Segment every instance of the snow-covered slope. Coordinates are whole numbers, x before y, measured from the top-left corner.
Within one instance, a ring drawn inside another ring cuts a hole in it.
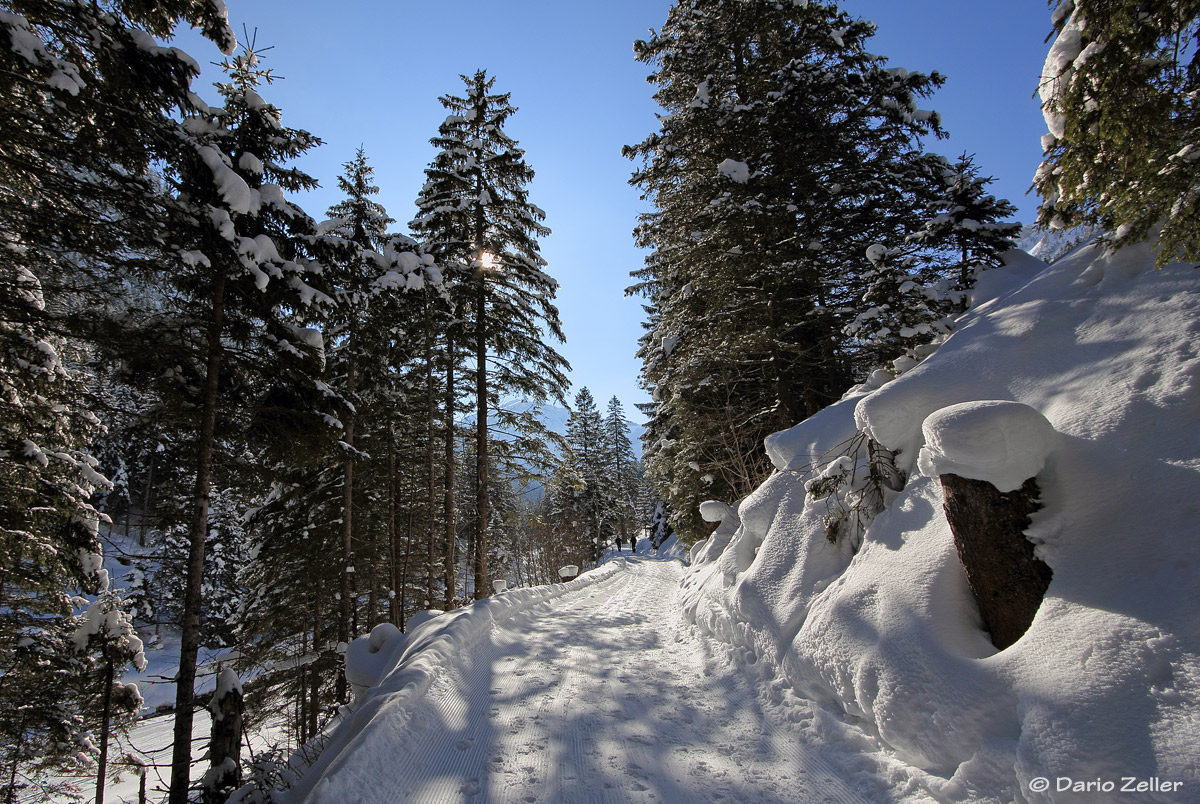
[[[903,376],[871,392],[861,391],[767,442],[777,472],[735,509],[706,545],[692,552],[696,564],[683,579],[685,612],[702,630],[737,646],[801,694],[824,705],[877,747],[849,744],[863,772],[892,778],[898,798],[919,791],[946,802],[1115,801],[1126,784],[1137,801],[1200,801],[1200,501],[1200,271],[1177,264],[1155,272],[1149,247],[1133,247],[1111,256],[1089,244],[1047,267],[1024,254],[1010,256],[1009,267],[985,274],[975,304],[940,350]],[[998,653],[983,630],[943,513],[940,482],[917,465],[926,417],[952,404],[985,400],[1020,401],[1044,415],[1058,432],[1039,480],[1044,505],[1027,534],[1055,575],[1028,634]],[[872,523],[857,554],[826,539],[825,504],[805,495],[805,469],[862,428],[896,455],[908,482]]]

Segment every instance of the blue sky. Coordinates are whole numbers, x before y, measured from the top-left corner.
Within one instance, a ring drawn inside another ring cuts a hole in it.
[[[253,35],[279,80],[261,94],[282,109],[287,125],[308,129],[327,143],[299,162],[323,187],[297,200],[318,220],[340,199],[335,180],[360,144],[375,168],[381,201],[402,228],[411,218],[425,167],[435,154],[428,142],[445,116],[437,96],[461,91],[460,74],[486,68],[519,109],[506,130],[520,141],[536,174],[530,199],[546,211],[553,234],[541,244],[551,272],[561,284],[558,302],[568,341],[560,350],[572,364],[574,386],[587,385],[601,405],[616,394],[634,418],[633,404],[648,399],[636,384],[639,364],[634,355],[643,315],[639,300],[622,295],[642,257],[630,234],[643,203],[627,182],[632,164],[620,155],[621,146],[637,142],[657,128],[646,67],[633,60],[631,43],[665,22],[669,0],[490,0],[344,0],[336,4],[314,0],[227,0],[231,22],[241,38],[244,24]],[[1006,0],[986,3],[942,0],[846,0],[841,7],[880,26],[868,48],[896,66],[944,73],[948,82],[926,106],[940,112],[951,137],[928,147],[950,157],[973,152],[985,174],[997,177],[991,191],[1016,203],[1022,222],[1033,221],[1037,198],[1025,195],[1040,158],[1039,140],[1045,129],[1034,94],[1051,24],[1045,0]],[[203,64],[221,59],[218,53],[188,31],[175,41]],[[197,83],[201,97],[214,102],[211,67]]]

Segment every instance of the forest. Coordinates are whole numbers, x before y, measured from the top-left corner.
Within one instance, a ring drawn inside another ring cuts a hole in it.
[[[416,612],[462,607],[493,594],[495,580],[524,587],[556,582],[560,566],[596,567],[608,550],[709,536],[701,503],[740,501],[773,472],[763,439],[816,414],[874,375],[899,376],[947,339],[981,273],[998,266],[1022,229],[971,154],[939,155],[940,115],[922,108],[944,77],[892,67],[866,48],[875,27],[834,3],[696,0],[673,5],[662,27],[634,45],[660,108],[660,129],[624,149],[647,211],[633,235],[647,256],[627,292],[643,299],[644,450],[634,448],[626,409],[615,396],[602,409],[586,387],[571,393],[552,268],[540,254],[547,214],[529,199],[534,169],[505,127],[517,109],[485,69],[438,98],[446,111],[404,232],[380,203],[368,153],[349,153],[337,181],[343,200],[316,216],[292,198],[318,181],[293,163],[320,143],[319,135],[290,127],[270,96],[274,77],[263,55],[234,36],[221,0],[62,2],[11,0],[0,4],[0,392],[0,799],[12,802],[76,795],[90,777],[98,804],[113,766],[109,736],[130,728],[143,707],[137,686],[120,681],[166,634],[179,642],[170,803],[190,800],[198,677],[214,654],[244,682],[247,723],[280,723],[291,747],[308,743],[351,697],[342,665],[347,644],[385,621],[401,629]],[[1113,247],[1157,236],[1159,262],[1200,257],[1200,203],[1193,166],[1196,8],[1181,0],[1137,16],[1134,3],[1058,2],[1055,43],[1041,90],[1050,130],[1037,180],[1044,228],[1098,227]],[[225,54],[217,107],[195,92],[198,63],[169,42],[179,25],[195,27]],[[221,801],[241,783],[240,770],[216,768],[204,780],[205,801]],[[571,410],[562,433],[547,425],[551,407]]]

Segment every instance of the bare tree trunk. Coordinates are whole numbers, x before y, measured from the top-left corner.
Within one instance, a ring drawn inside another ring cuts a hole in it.
[[[368,577],[368,592],[367,617],[364,632],[369,633],[378,620],[378,592],[377,563],[374,557],[375,552],[373,548],[370,552],[370,558],[367,563]],[[373,536],[370,541],[374,542]]]
[[[401,582],[399,566],[399,541],[396,520],[397,515],[396,506],[396,450],[393,414],[389,413],[388,434],[389,465],[388,490],[388,522],[390,579],[389,618],[392,623],[403,630],[403,609],[397,610],[397,606],[401,604],[399,586]]]
[[[343,466],[344,478],[342,524],[342,571],[339,586],[339,609],[338,642],[348,644],[353,637],[351,620],[356,608],[351,601],[353,565],[353,518],[352,514],[353,500],[354,460],[352,453],[348,453]],[[347,396],[352,399],[355,393],[355,362],[354,351],[356,347],[354,334],[351,333],[347,347]],[[347,698],[347,685],[343,670],[338,671],[335,692],[338,702],[345,703]],[[344,441],[348,447],[353,448],[355,432],[355,414],[351,413],[347,418]]]
[[[142,508],[139,523],[139,546],[145,547],[146,525],[146,518],[151,505],[151,499],[153,492],[153,478],[156,459],[156,453],[151,453],[148,469],[144,493],[142,499]],[[126,529],[126,535],[128,538],[128,527],[129,521],[127,512]]]
[[[407,510],[407,516],[405,540],[405,552],[402,570],[401,591],[401,616],[399,627],[404,630],[406,621],[408,581],[412,551],[415,500],[416,496],[416,479],[410,476],[408,484],[409,494]]]
[[[104,799],[111,714],[112,691],[115,673],[114,664],[108,653],[107,646],[103,650],[103,656],[105,664],[105,687],[103,693],[102,717],[96,787],[95,804],[103,804]]]
[[[490,586],[487,559],[489,512],[488,483],[488,413],[487,380],[487,352],[485,330],[486,281],[481,264],[477,282],[475,347],[476,369],[476,473],[477,477],[476,494],[476,518],[474,558],[474,596],[476,600],[486,597]]]
[[[319,731],[319,720],[320,706],[319,702],[320,684],[320,675],[315,665],[309,672],[310,691],[309,698],[309,718],[308,739],[313,739]],[[323,646],[321,640],[321,631],[323,592],[323,580],[318,579],[315,593],[313,618],[313,636],[312,651],[317,661],[319,661]]]
[[[426,390],[427,394],[426,431],[427,494],[425,507],[428,517],[426,529],[427,538],[426,577],[427,588],[425,600],[427,609],[433,609],[435,605],[434,591],[435,583],[436,547],[436,502],[435,463],[435,432],[436,398],[434,393],[432,327],[427,314],[425,335],[426,347]]]
[[[444,438],[444,482],[443,499],[445,538],[444,553],[444,569],[445,575],[443,610],[450,611],[455,607],[456,591],[456,557],[457,521],[455,501],[455,425],[454,342],[452,335],[448,335],[446,349],[446,370]]]
[[[307,632],[303,632],[300,653],[300,657],[298,685],[296,725],[297,742],[298,746],[302,746],[308,741],[307,726],[307,696],[308,682],[307,675],[308,669],[307,658],[309,651],[309,642]]]
[[[189,536],[190,541],[186,569],[179,669],[177,680],[169,804],[186,804],[190,779],[194,692],[200,636],[200,613],[208,519],[219,378],[223,354],[221,345],[226,277],[218,272],[212,298],[212,317],[207,328],[207,354],[206,376],[201,405],[200,429],[197,442],[197,464],[194,491],[194,514]]]

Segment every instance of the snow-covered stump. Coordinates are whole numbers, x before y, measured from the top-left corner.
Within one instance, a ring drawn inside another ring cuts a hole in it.
[[[222,804],[241,783],[240,757],[242,744],[244,703],[241,681],[232,669],[226,668],[219,673],[210,706],[212,717],[210,745],[210,768],[202,779],[203,804]]]
[[[568,582],[578,576],[579,572],[579,567],[576,565],[567,565],[560,568],[558,572],[560,578],[560,582],[564,583]]]
[[[943,487],[944,509],[967,580],[993,644],[1002,651],[1020,639],[1031,625],[1052,579],[1052,569],[1034,554],[1034,545],[1024,535],[1032,523],[1031,515],[1041,508],[1039,487],[1034,477],[1043,469],[1057,441],[1057,432],[1039,412],[1021,403],[993,401],[965,403],[944,408],[929,416],[923,424],[926,445],[919,456],[923,472],[939,476]]]

